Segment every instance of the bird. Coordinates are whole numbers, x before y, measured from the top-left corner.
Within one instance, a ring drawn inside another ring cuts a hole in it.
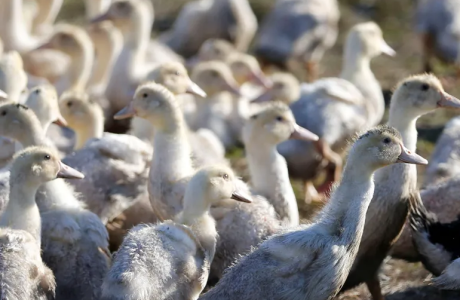
[[[376,185],[373,199],[366,214],[366,220],[374,220],[365,224],[363,236],[356,259],[343,290],[349,289],[361,283],[365,282],[374,300],[383,300],[378,277],[378,271],[383,261],[400,234],[406,221],[411,203],[417,190],[417,171],[413,166],[403,165],[394,165],[375,172],[375,179]],[[410,151],[415,152],[417,139],[416,120],[421,116],[441,107],[451,108],[460,107],[460,100],[445,92],[440,82],[433,74],[422,74],[405,78],[397,86],[391,100],[388,125],[393,126],[401,133],[404,144]]]
[[[58,178],[83,178],[84,175],[61,162],[58,155],[53,149],[45,147],[29,147],[15,155],[11,166],[9,199],[6,207],[0,217],[0,233],[1,281],[0,294],[6,299],[52,299],[55,295],[56,282],[52,271],[42,261],[40,248],[41,240],[41,219],[35,196],[39,187],[43,184]]]
[[[262,243],[253,251],[239,260],[235,265],[228,269],[216,286],[199,298],[203,300],[216,299],[332,299],[340,290],[346,279],[358,250],[365,223],[365,213],[374,193],[373,173],[378,169],[399,162],[418,164],[427,164],[426,160],[404,147],[401,136],[396,129],[388,126],[382,126],[370,130],[361,136],[351,147],[341,182],[332,194],[331,199],[313,223],[292,229],[272,236]]]
[[[300,0],[278,0],[270,13],[264,18],[255,40],[254,53],[262,61],[262,65],[274,64],[274,65],[294,71],[305,77],[310,81],[316,79],[317,73],[317,65],[326,51],[334,45],[338,34],[338,23],[340,15],[337,0],[310,0],[306,1]],[[307,74],[301,69],[303,66]]]
[[[196,54],[199,50],[203,43],[210,39],[223,39],[231,42],[238,51],[247,51],[254,36],[257,30],[257,19],[247,0],[198,0],[187,3],[182,9],[175,21],[171,30],[163,34],[159,39],[175,51],[185,57],[190,57]]]
[[[104,280],[102,299],[196,299],[204,288],[208,278],[210,265],[213,259],[216,246],[217,232],[215,228],[215,221],[209,213],[210,207],[215,203],[229,198],[239,201],[251,203],[250,197],[240,194],[236,191],[234,182],[236,178],[231,169],[217,165],[199,170],[189,181],[184,196],[184,209],[175,219],[155,224],[145,224],[137,226],[129,232],[116,255],[112,267]]]

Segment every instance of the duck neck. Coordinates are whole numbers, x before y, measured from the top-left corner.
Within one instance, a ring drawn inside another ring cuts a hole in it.
[[[1,38],[3,39],[6,51],[16,50],[22,53],[27,52],[38,45],[38,41],[33,40],[29,33],[26,23],[23,16],[23,0],[3,0],[0,10],[2,13],[2,24],[0,27]]]
[[[153,24],[153,18],[149,16],[150,13],[146,10],[140,10],[134,20],[131,20],[131,26],[128,26],[128,32],[124,32],[125,44],[125,48],[129,48],[131,52],[131,59],[130,64],[134,67],[142,67],[142,64],[144,64],[149,41],[151,28]]]
[[[88,140],[95,138],[100,138],[103,136],[104,128],[104,120],[91,120],[89,117],[88,122],[85,126],[80,126],[76,128],[75,127],[76,139],[75,150],[77,150],[83,148],[86,144]]]
[[[32,185],[27,181],[23,174],[17,174],[12,169],[10,177],[10,183],[9,200],[7,206],[0,219],[0,226],[20,230],[24,230],[28,232],[40,243],[41,220],[38,207],[35,201],[35,197],[38,187],[39,186]]]
[[[342,240],[341,244],[352,245],[356,247],[359,245],[363,232],[367,210],[373,196],[374,191],[373,172],[368,166],[358,159],[350,159],[349,155],[349,159],[344,171],[341,183],[320,215],[317,226],[321,226],[327,230],[328,234],[335,235]]]
[[[38,190],[36,200],[41,214],[42,213],[53,210],[65,208],[82,208],[82,203],[75,197],[73,188],[62,179],[56,179],[42,185]]]
[[[85,45],[81,45],[79,49],[72,55],[71,64],[67,73],[69,85],[68,90],[85,90],[90,78],[91,74],[91,68],[93,64],[94,59],[94,55],[92,47]]]
[[[354,51],[354,49],[348,49],[348,46],[344,52],[341,77],[348,80],[352,81],[357,74],[363,76],[367,76],[373,78],[374,76],[371,70],[370,65],[370,58],[366,56],[360,51]]]
[[[183,178],[191,175],[193,171],[191,156],[191,148],[188,139],[188,129],[180,111],[176,111],[169,126],[155,131],[154,140],[154,158],[152,164],[152,168],[157,176],[163,180],[170,182],[174,182]]]
[[[210,206],[205,204],[204,201],[197,203],[196,199],[204,199],[205,195],[201,191],[196,191],[192,194],[188,193],[184,194],[184,208],[178,219],[178,222],[189,227],[193,232],[200,242],[204,249],[210,252],[213,257],[215,251],[217,232],[215,226],[215,221],[209,214]]]
[[[39,6],[38,12],[33,21],[33,27],[34,31],[39,30],[41,26],[51,26],[54,22],[59,12],[63,2],[63,0],[54,0],[48,1],[41,0],[36,2]]]
[[[393,127],[397,129],[400,133],[405,147],[412,151],[416,150],[417,137],[418,135],[416,128],[416,122],[419,116],[411,116],[410,113],[403,109],[393,106],[391,106],[390,109],[388,125]]]
[[[32,126],[28,129],[28,133],[17,139],[19,143],[21,143],[24,148],[32,146],[43,145],[44,145],[45,141],[45,135],[43,130],[40,124],[35,125],[37,126]]]
[[[278,152],[275,145],[264,145],[260,143],[250,143],[256,140],[253,140],[245,145],[247,159],[252,183],[254,188],[257,193],[262,195],[267,198],[274,208],[281,220],[292,226],[297,226],[299,223],[299,216],[296,198],[290,182],[286,161]]]
[[[111,72],[115,63],[117,57],[120,51],[121,46],[119,42],[115,41],[118,38],[114,37],[108,37],[108,40],[103,42],[95,43],[96,47],[96,52],[97,58],[94,71],[91,78],[91,82],[92,86],[106,86],[110,77]]]

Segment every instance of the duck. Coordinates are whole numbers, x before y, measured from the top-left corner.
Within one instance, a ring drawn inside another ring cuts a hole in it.
[[[292,138],[297,138],[309,140],[319,139],[316,135],[297,125],[292,113],[287,105],[275,102],[257,114],[254,114],[246,123],[243,129],[243,138],[245,146],[246,158],[252,183],[253,192],[266,198],[270,204],[274,207],[279,219],[287,226],[294,227],[299,225],[299,215],[296,198],[290,182],[287,166],[285,159],[277,152],[276,145],[285,140]]]
[[[181,59],[167,47],[156,42],[149,44],[150,38],[150,32],[153,22],[153,8],[151,2],[147,0],[117,0],[110,5],[106,12],[92,20],[93,23],[109,20],[120,30],[123,36],[124,43],[121,51],[116,61],[107,87],[106,96],[110,101],[111,105],[112,115],[127,105],[131,100],[136,88],[145,78],[148,73],[160,63],[171,61],[181,61]],[[153,52],[153,55],[148,55],[149,50]],[[153,51],[148,49],[153,47]]]
[[[200,62],[193,70],[191,76],[192,80],[202,88],[208,96],[204,97],[196,97],[195,100],[197,105],[195,119],[191,127],[193,129],[205,128],[211,130],[220,140],[227,150],[236,144],[236,140],[231,131],[228,120],[232,112],[232,94],[236,96],[241,96],[241,91],[228,65],[223,62],[218,61]]]
[[[77,197],[72,187],[61,178],[44,184],[37,192],[36,199],[42,222],[42,259],[54,273],[57,285],[56,292],[56,297],[66,299],[98,299],[103,278],[109,267],[110,255],[108,248],[108,233],[97,215],[86,209],[83,203]],[[25,147],[34,146],[54,146],[47,141],[39,120],[30,108],[24,105],[8,102],[0,106],[0,134],[16,140]],[[7,201],[4,197],[8,192],[8,185],[2,184],[1,195],[3,204]]]
[[[437,141],[430,159],[430,163],[428,166],[424,175],[423,187],[433,186],[457,175],[460,171],[458,163],[458,158],[460,154],[460,147],[459,143],[460,137],[459,133],[460,125],[460,117],[453,117],[445,126]]]
[[[277,1],[272,10],[264,19],[255,41],[254,51],[256,56],[262,61],[262,65],[273,64],[284,69],[288,68],[294,72],[299,72],[299,66],[305,67],[307,73],[306,78],[310,81],[316,79],[317,73],[317,66],[325,52],[334,45],[338,34],[338,22],[340,17],[340,13],[337,0],[311,0],[307,1],[297,0],[290,0],[288,1]],[[301,72],[300,74],[305,77],[305,72]]]
[[[231,54],[236,53],[243,53],[237,51],[234,45],[230,42],[226,40],[217,38],[210,38],[203,42],[200,47],[196,55],[188,59],[186,62],[187,67],[191,69],[199,62],[210,61],[214,60],[225,61]]]
[[[103,294],[101,299],[126,299],[139,298],[174,299],[197,299],[201,291],[205,288],[216,247],[217,232],[215,226],[215,221],[209,213],[210,208],[213,204],[226,199],[231,199],[242,202],[251,203],[250,197],[239,194],[235,187],[236,176],[230,168],[223,166],[204,167],[192,176],[187,185],[184,196],[184,208],[174,221],[170,220],[161,223],[140,225],[130,230],[118,252],[112,266],[103,283]],[[138,252],[140,246],[143,250],[137,257],[132,256],[133,251]],[[148,280],[149,284],[145,285]]]
[[[411,166],[403,165],[394,165],[383,169],[376,172],[375,177],[376,186],[373,198],[366,215],[366,220],[374,220],[366,223],[358,253],[343,290],[349,289],[361,283],[365,282],[374,300],[383,300],[378,277],[379,268],[402,231],[408,215],[410,203],[414,202],[414,197],[417,190],[417,170]],[[440,82],[433,74],[420,74],[403,79],[396,87],[391,100],[388,125],[393,126],[400,132],[404,143],[410,151],[415,152],[417,139],[416,121],[419,117],[440,107],[451,108],[460,108],[460,100],[445,92]]]
[[[41,45],[38,49],[52,49],[61,51],[71,58],[71,62],[69,66],[68,72],[57,81],[55,85],[59,95],[68,90],[86,90],[91,74],[91,70],[94,60],[94,52],[93,45],[90,38],[86,32],[80,27],[68,24],[60,24],[56,29],[54,33],[47,42]]]
[[[340,78],[324,78],[309,84],[303,84],[300,89],[300,98],[295,100],[297,90],[291,89],[295,84],[294,80],[285,80],[278,85],[272,77],[273,87],[254,100],[268,100],[281,93],[276,90],[286,90],[285,95],[291,95],[292,102],[290,106],[299,124],[318,135],[321,139],[314,143],[302,141],[287,141],[279,145],[278,150],[287,160],[291,176],[303,180],[305,184],[305,203],[322,202],[331,186],[340,176],[342,165],[342,155],[348,139],[364,128],[369,128],[378,124],[383,117],[384,109],[384,100],[380,86],[370,68],[370,59],[382,53],[395,54],[383,39],[380,27],[375,22],[365,22],[353,26],[349,31],[346,41],[342,71]],[[317,190],[311,181],[320,171],[326,169],[326,178]],[[331,119],[331,115],[340,116]]]
[[[459,14],[460,4],[454,0],[440,1],[428,0],[426,1],[418,2],[415,13],[416,19],[416,29],[418,32],[421,40],[423,51],[423,67],[426,72],[433,72],[433,67],[432,62],[433,58],[437,58],[446,63],[458,64],[459,58],[459,43],[460,21],[460,12]]]
[[[24,0],[8,0],[3,2],[0,8],[0,12],[2,23],[0,31],[0,36],[3,40],[5,51],[16,51],[23,56],[25,69],[28,73],[37,77],[42,77],[47,79],[52,82],[66,72],[69,62],[69,58],[63,53],[58,51],[44,50],[39,50],[35,49],[43,42],[41,36],[37,36],[30,33],[23,16],[24,6]]]
[[[15,155],[11,166],[9,199],[6,207],[0,217],[0,238],[2,262],[2,282],[0,291],[3,296],[9,299],[54,299],[56,284],[53,273],[44,263],[41,257],[41,219],[35,196],[39,187],[43,184],[58,178],[82,178],[83,174],[62,163],[57,153],[52,149],[45,147],[30,147]]]
[[[331,299],[338,294],[351,268],[359,246],[365,223],[365,213],[371,201],[374,190],[373,173],[379,169],[400,162],[412,164],[427,164],[425,159],[405,148],[401,136],[396,129],[388,126],[382,126],[370,130],[360,136],[350,149],[341,182],[334,191],[329,202],[311,225],[304,225],[270,237],[249,254],[242,258],[228,270],[214,288],[203,295],[199,299],[287,299]]]
[[[161,36],[160,40],[167,44],[171,49],[185,57],[190,57],[196,54],[204,42],[212,38],[220,38],[231,42],[237,50],[243,52],[247,51],[254,36],[257,30],[257,20],[248,0],[231,1],[227,0],[198,0],[186,4],[182,9],[173,25],[172,29]]]
[[[458,278],[458,265],[460,261],[460,247],[457,240],[460,229],[460,222],[458,218],[450,223],[443,223],[438,220],[437,215],[427,210],[423,203],[421,196],[418,194],[414,202],[411,206],[410,215],[410,224],[412,235],[412,241],[418,253],[425,268],[437,277],[432,279],[433,284],[443,289],[451,289],[456,290],[460,289],[460,282]]]

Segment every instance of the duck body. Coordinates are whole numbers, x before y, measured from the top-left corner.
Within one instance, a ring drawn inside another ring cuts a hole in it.
[[[458,34],[460,31],[460,3],[454,0],[438,1],[430,0],[419,2],[417,6],[416,17],[416,28],[422,36],[422,44],[424,49],[425,71],[429,72],[432,69],[430,60],[434,55],[445,62],[452,63],[458,62],[459,48],[459,41]]]
[[[321,58],[326,50],[330,48],[335,42],[337,35],[337,24],[339,17],[338,3],[334,0],[323,1],[319,0],[311,0],[307,1],[297,0],[278,0],[272,11],[264,20],[256,40],[255,52],[257,57],[266,62],[285,67],[291,55],[296,54],[303,62],[311,61],[318,62]],[[295,42],[301,42],[297,46]],[[305,41],[300,41],[303,37]]]
[[[242,51],[246,51],[257,29],[257,20],[247,0],[239,0],[235,1],[223,0],[198,0],[185,5],[178,17],[171,32],[167,32],[161,39],[172,49],[183,56],[188,57],[195,55],[206,40],[213,38],[218,38],[227,40],[233,42],[238,50]]]

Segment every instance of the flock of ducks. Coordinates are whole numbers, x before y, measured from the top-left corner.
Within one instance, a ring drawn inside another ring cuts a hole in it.
[[[317,79],[317,64],[337,39],[340,12],[336,0],[278,0],[258,31],[257,20],[246,0],[200,0],[186,4],[172,28],[154,41],[149,37],[155,14],[150,0],[85,0],[87,27],[54,23],[63,0],[35,0],[35,11],[26,0],[3,0],[0,6],[0,193],[0,298],[12,300],[45,299],[115,299],[126,300],[183,299],[329,299],[364,282],[375,300],[383,300],[378,273],[387,255],[421,263],[435,276],[431,283],[442,289],[460,290],[460,252],[457,195],[460,146],[458,138],[459,118],[455,118],[447,124],[428,166],[422,191],[418,190],[416,165],[427,165],[428,161],[416,154],[416,119],[439,108],[460,109],[460,100],[445,92],[440,81],[432,74],[411,75],[398,83],[391,97],[388,125],[379,125],[386,110],[381,88],[371,69],[370,61],[381,54],[395,55],[376,22],[353,25],[346,38],[340,76]],[[441,23],[426,17],[418,25],[423,34],[426,70],[434,54],[456,62],[458,54],[453,42],[457,21],[452,1],[431,0],[419,5],[418,14],[422,16],[430,10],[445,15]],[[325,204],[320,213],[307,224],[301,217],[290,177],[304,182],[305,202]],[[236,176],[225,156],[228,151],[244,145],[250,183]],[[283,71],[266,72],[266,65],[275,65]],[[254,57],[246,52],[254,39]]]

